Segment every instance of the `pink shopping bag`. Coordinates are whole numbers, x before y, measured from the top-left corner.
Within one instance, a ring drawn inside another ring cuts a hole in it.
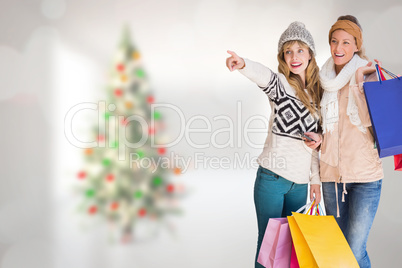
[[[398,154],[400,155],[394,155],[394,159],[395,171],[402,171],[402,154]]]
[[[290,259],[290,268],[300,268],[297,257],[296,252],[292,241],[291,261]]]
[[[288,223],[287,218],[270,218],[267,226],[262,243],[257,260],[257,262],[267,268],[288,268],[290,264],[291,249],[292,243],[290,231]]]

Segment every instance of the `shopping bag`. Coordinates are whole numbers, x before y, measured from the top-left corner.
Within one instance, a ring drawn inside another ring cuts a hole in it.
[[[293,245],[294,252],[295,256],[291,256],[291,263],[292,267],[318,267],[318,266],[312,254],[304,237],[293,216],[289,216],[288,219],[289,226],[291,233]],[[296,211],[296,213],[302,212],[308,214],[313,215],[313,211],[315,210],[314,215],[320,215],[319,204],[317,206],[314,201],[305,205]],[[297,252],[296,249],[296,244],[297,246]],[[298,261],[301,257],[300,262]]]
[[[378,152],[380,158],[393,155],[402,154],[402,122],[401,118],[402,110],[402,78],[393,74],[387,70],[376,65],[379,81],[369,82],[365,82],[363,86],[373,130]],[[385,80],[384,72],[394,79]]]
[[[398,171],[402,171],[402,154],[398,154],[400,155],[394,155],[394,162],[395,170]]]
[[[308,215],[295,212],[291,212],[293,216],[288,216],[288,221],[298,261],[300,268],[313,267],[337,268],[341,267],[360,268],[342,232],[333,216]]]
[[[291,258],[290,261],[290,268],[298,268],[300,267],[298,262],[297,257],[294,246],[293,242],[292,244]]]
[[[257,262],[267,268],[276,268],[289,267],[290,263],[291,246],[292,242],[287,218],[270,218],[267,225],[257,260]]]

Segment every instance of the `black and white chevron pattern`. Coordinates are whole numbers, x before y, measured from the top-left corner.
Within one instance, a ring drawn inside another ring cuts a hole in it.
[[[297,139],[302,139],[299,133],[310,132],[317,132],[318,128],[318,120],[315,119],[301,101],[294,97],[287,94],[283,85],[280,81],[278,75],[272,72],[271,80],[267,87],[262,89],[268,96],[271,101],[275,103],[274,112],[274,119],[272,129],[272,133],[279,135]]]

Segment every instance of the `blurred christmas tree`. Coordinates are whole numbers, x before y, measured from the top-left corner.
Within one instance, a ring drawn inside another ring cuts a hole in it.
[[[107,87],[107,101],[99,103],[99,109],[104,112],[103,117],[94,125],[93,134],[98,143],[97,147],[84,149],[85,164],[77,176],[80,181],[77,190],[82,200],[79,206],[80,211],[112,226],[113,233],[118,233],[124,241],[135,240],[140,226],[142,232],[148,232],[153,231],[150,226],[160,225],[168,214],[181,213],[177,206],[177,201],[184,193],[182,184],[173,183],[169,178],[172,173],[176,175],[181,173],[180,167],[173,167],[171,163],[167,163],[166,148],[154,145],[161,144],[161,139],[158,135],[164,127],[161,114],[151,109],[154,98],[150,89],[146,73],[142,66],[140,53],[132,43],[130,37],[128,27],[123,32],[122,38],[113,61],[110,80]],[[158,166],[154,163],[166,163]],[[159,160],[164,157],[164,161]]]

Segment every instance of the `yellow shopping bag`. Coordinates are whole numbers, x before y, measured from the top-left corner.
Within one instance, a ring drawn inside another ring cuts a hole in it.
[[[298,261],[301,268],[310,268],[314,267],[331,268],[338,268],[342,267],[353,268],[360,268],[342,232],[333,216],[318,216],[302,214],[293,212],[293,216],[288,216],[288,221]]]

